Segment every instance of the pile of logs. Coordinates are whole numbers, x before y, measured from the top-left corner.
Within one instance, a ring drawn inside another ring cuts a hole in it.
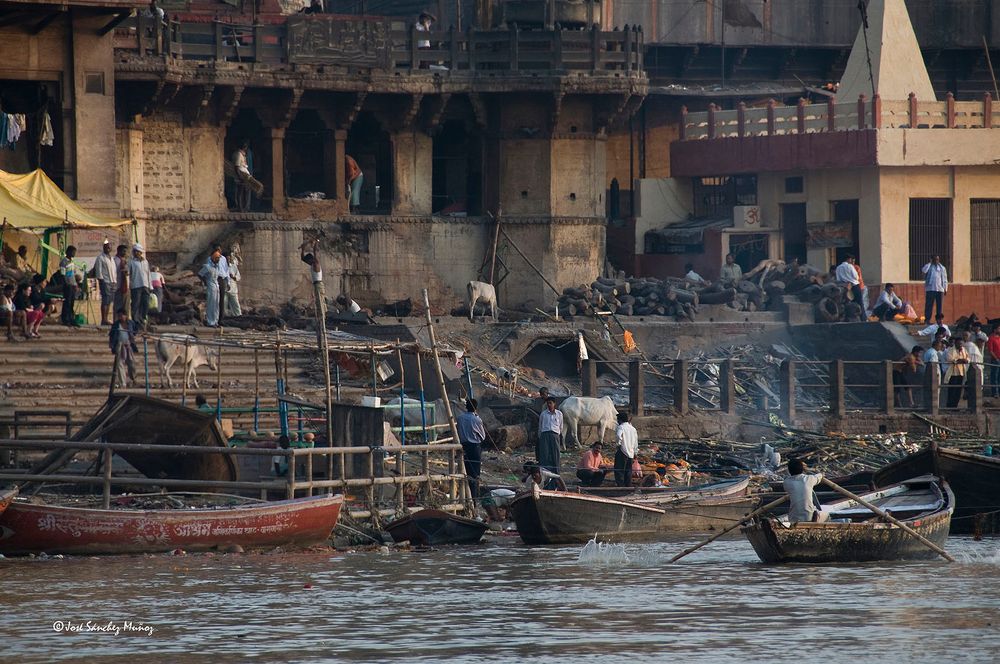
[[[588,286],[584,285],[564,289],[558,301],[560,315],[569,316],[598,312],[608,312],[624,316],[670,316],[679,321],[694,321],[701,305],[725,305],[737,311],[753,312],[780,307],[787,294],[815,306],[818,322],[852,321],[865,320],[862,306],[851,301],[844,286],[828,281],[828,274],[808,265],[788,264],[778,260],[765,260],[738,281],[695,282],[681,278],[626,278],[621,271],[613,277],[600,277]]]
[[[158,322],[162,324],[195,324],[203,319],[206,296],[205,285],[193,270],[180,270],[174,274],[165,274],[164,301],[160,303],[160,313],[151,315]]]
[[[572,316],[594,311],[626,316],[673,316],[679,321],[694,321],[701,305],[725,305],[740,311],[755,311],[764,308],[765,294],[761,288],[749,281],[734,283],[697,284],[684,279],[624,278],[620,276],[615,278],[599,278],[588,287],[584,286],[566,288],[558,301],[561,315]]]

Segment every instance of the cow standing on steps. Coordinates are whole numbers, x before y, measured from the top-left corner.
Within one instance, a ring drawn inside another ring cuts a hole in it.
[[[166,382],[166,387],[173,387],[170,371],[173,365],[179,361],[184,365],[184,358],[187,357],[184,375],[185,384],[189,387],[198,388],[196,373],[196,368],[205,364],[213,371],[217,370],[217,351],[212,350],[196,344],[197,338],[190,335],[168,334],[162,336],[157,345],[157,355],[161,365],[161,388]]]
[[[493,285],[484,282],[476,281],[470,281],[467,285],[469,313],[470,322],[474,320],[474,311],[477,303],[482,302],[490,307],[491,314],[494,321],[497,321],[497,298],[495,289]]]

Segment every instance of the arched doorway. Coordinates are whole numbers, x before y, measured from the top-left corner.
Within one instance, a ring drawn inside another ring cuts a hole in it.
[[[482,214],[483,151],[481,135],[470,131],[468,122],[462,120],[447,120],[433,139],[432,206],[433,213],[451,214],[464,212],[471,216]]]
[[[226,162],[233,162],[233,155],[244,139],[249,141],[248,159],[251,175],[264,184],[264,192],[261,199],[253,198],[250,211],[270,211],[273,186],[271,175],[271,147],[270,132],[264,126],[253,109],[243,108],[238,111],[227,131],[224,145]],[[233,178],[228,174],[225,179],[225,192],[230,211],[237,209],[235,197],[235,188]]]

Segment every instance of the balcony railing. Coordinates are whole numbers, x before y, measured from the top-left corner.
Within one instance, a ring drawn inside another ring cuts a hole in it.
[[[163,56],[177,60],[261,63],[272,65],[334,65],[395,71],[505,72],[540,71],[634,74],[643,70],[643,39],[640,27],[627,27],[621,30],[521,30],[485,31],[479,30],[418,32],[414,27],[386,19],[313,15],[292,17],[280,25],[242,25],[215,21],[208,23],[162,22],[147,16],[138,16],[116,30],[116,50],[146,56]]]
[[[748,108],[741,102],[736,110],[724,111],[711,104],[707,112],[688,113],[686,109],[682,110],[681,140],[696,140],[739,137],[769,136],[872,129],[916,128],[1000,128],[1000,107],[994,107],[991,95],[986,93],[982,101],[957,102],[949,92],[944,102],[919,101],[912,93],[906,101],[884,101],[877,95],[869,100],[862,94],[856,102],[840,103],[833,98],[823,104],[808,104],[802,99],[797,106],[779,106],[773,99],[763,108]]]

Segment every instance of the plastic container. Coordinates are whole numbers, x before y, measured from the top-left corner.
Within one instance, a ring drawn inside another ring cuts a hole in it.
[[[381,407],[381,397],[365,396],[362,397],[361,405],[364,407],[368,407],[377,408]]]

